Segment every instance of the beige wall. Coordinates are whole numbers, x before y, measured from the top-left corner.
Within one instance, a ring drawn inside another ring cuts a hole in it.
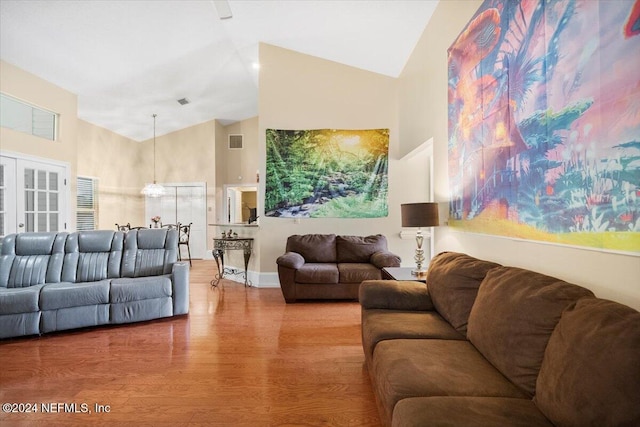
[[[64,162],[69,164],[71,181],[69,190],[71,196],[69,200],[70,208],[69,227],[75,227],[75,193],[77,161],[77,134],[78,130],[77,107],[77,96],[59,87],[22,70],[4,61],[0,61],[0,92],[4,93],[33,105],[59,114],[58,136],[56,141],[52,141],[6,128],[0,126],[0,150],[14,152],[36,157]]]
[[[77,118],[77,96],[18,68],[5,62],[0,62],[0,88],[2,92],[32,104],[60,114],[59,139],[53,142],[4,128],[0,128],[0,150],[14,152],[68,163],[70,167],[71,186],[70,191],[70,229],[75,229],[75,185],[77,174],[99,179],[99,228],[113,229],[116,223],[130,223],[135,226],[149,223],[144,217],[144,199],[140,192],[145,183],[153,180],[153,138],[139,143]],[[208,222],[214,222],[215,190],[216,135],[217,121],[210,121],[157,138],[156,178],[158,182],[207,182]]]
[[[31,104],[59,114],[59,122],[58,137],[56,141],[52,141],[4,128],[0,128],[0,149],[7,150],[59,161],[70,162],[72,169],[72,176],[75,171],[77,155],[76,150],[77,142],[77,96],[59,87],[22,70],[4,61],[0,61],[0,91]]]
[[[129,223],[133,226],[145,226],[150,222],[145,216],[145,199],[140,193],[145,183],[152,182],[154,176],[153,163],[153,138],[141,142],[137,142],[86,122],[79,120],[79,174],[98,178],[100,183],[99,214],[99,226],[104,229],[112,229],[115,223]],[[159,183],[205,182],[207,187],[207,223],[214,222],[216,201],[215,195],[216,133],[217,122],[213,120],[168,134],[156,137],[156,162],[155,179]],[[207,231],[208,248],[212,245],[210,231]]]
[[[212,120],[168,134],[156,137],[156,179],[158,183],[173,183],[206,182],[207,223],[213,222],[215,217],[216,193],[216,129],[218,125],[215,120]],[[142,142],[143,150],[151,156],[153,152],[153,138]],[[208,226],[206,240],[208,249],[212,247],[212,235]],[[153,171],[150,166],[143,182],[150,182],[153,177]],[[150,156],[147,160],[148,165],[153,164]],[[156,119],[161,121],[161,116]]]
[[[116,223],[121,225],[129,223],[133,226],[141,226],[149,222],[144,217],[144,199],[140,192],[146,180],[151,180],[152,172],[150,159],[140,143],[79,119],[78,124],[78,175],[85,176],[98,179],[98,201],[99,205],[98,222],[98,229],[113,229]]]
[[[327,233],[362,235],[381,233],[387,236],[390,249],[399,254],[411,265],[415,240],[400,240],[400,203],[426,200],[428,176],[423,157],[417,156],[407,159],[398,159],[399,148],[397,106],[397,79],[369,72],[266,44],[260,44],[259,130],[261,175],[265,172],[266,152],[265,132],[267,128],[284,129],[320,129],[324,128],[349,129],[390,128],[389,193],[389,216],[385,218],[367,219],[333,219],[303,218],[298,220],[287,218],[268,218],[261,212],[260,227],[261,273],[277,272],[276,258],[284,252],[287,237],[292,234]],[[260,179],[260,191],[264,200],[264,179]]]
[[[448,202],[447,142],[448,138],[447,119],[447,49],[480,5],[481,0],[463,1],[446,0],[439,3],[431,20],[400,78],[400,98],[399,107],[401,122],[402,152],[410,151],[419,141],[434,137],[435,189],[436,201]],[[640,289],[638,282],[640,275],[640,258],[630,256],[523,241],[455,231],[446,227],[438,227],[435,234],[436,251],[451,250],[465,252],[475,256],[496,261],[508,265],[527,268],[558,277],[589,288],[598,296],[615,300],[640,309]],[[444,202],[441,211],[444,215],[448,208]]]
[[[215,223],[221,223],[225,221],[224,216],[223,189],[225,185],[253,184],[257,186],[256,176],[260,163],[258,155],[258,116],[225,126],[218,126],[216,135],[218,142],[216,146],[216,191],[218,203],[216,211]],[[228,138],[229,134],[240,134],[244,135],[242,150],[228,149]]]

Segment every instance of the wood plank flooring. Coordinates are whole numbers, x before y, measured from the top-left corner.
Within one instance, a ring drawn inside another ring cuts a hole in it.
[[[22,403],[37,406],[37,413],[0,413],[0,425],[8,426],[275,426],[380,426],[379,420],[361,345],[360,330],[360,309],[357,302],[311,302],[286,305],[279,289],[246,288],[240,283],[223,280],[218,288],[209,287],[216,262],[195,259],[191,270],[190,315],[120,326],[110,326],[0,341],[0,403]]]

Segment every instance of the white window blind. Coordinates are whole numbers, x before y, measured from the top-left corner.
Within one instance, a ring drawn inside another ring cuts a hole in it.
[[[58,118],[57,114],[29,104],[17,99],[4,94],[0,94],[0,126],[55,141],[56,137],[56,129]]]
[[[96,179],[85,177],[77,177],[77,215],[76,222],[78,231],[95,230],[98,222],[98,207],[97,196],[98,180]]]

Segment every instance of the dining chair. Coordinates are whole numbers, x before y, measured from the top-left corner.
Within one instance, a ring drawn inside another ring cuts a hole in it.
[[[114,225],[116,226],[116,230],[119,231],[126,232],[131,230],[130,222],[125,225],[120,225],[117,223]]]
[[[180,246],[186,246],[189,260],[190,266],[192,266],[192,262],[191,258],[189,241],[190,239],[190,233],[192,222],[187,225],[178,223],[179,236],[178,249],[179,259],[182,260]]]
[[[165,224],[161,223],[160,226],[161,228],[174,229],[178,229],[180,225],[180,223],[176,224]]]

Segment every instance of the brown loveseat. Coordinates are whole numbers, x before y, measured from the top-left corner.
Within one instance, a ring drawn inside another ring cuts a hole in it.
[[[426,283],[387,281],[366,281],[360,287],[360,302],[362,309],[362,338],[366,362],[372,381],[382,421],[386,426],[640,426],[640,312],[624,305],[595,297],[589,290],[561,280],[523,269],[502,266],[458,253],[445,252],[435,256],[430,265]]]
[[[382,235],[362,236],[337,236],[333,234],[307,234],[305,235],[293,235],[287,238],[286,253],[277,259],[279,278],[282,292],[286,302],[291,303],[299,299],[357,299],[361,281],[372,279],[381,279],[381,269],[385,267],[400,267],[400,258],[388,251],[386,238]]]

